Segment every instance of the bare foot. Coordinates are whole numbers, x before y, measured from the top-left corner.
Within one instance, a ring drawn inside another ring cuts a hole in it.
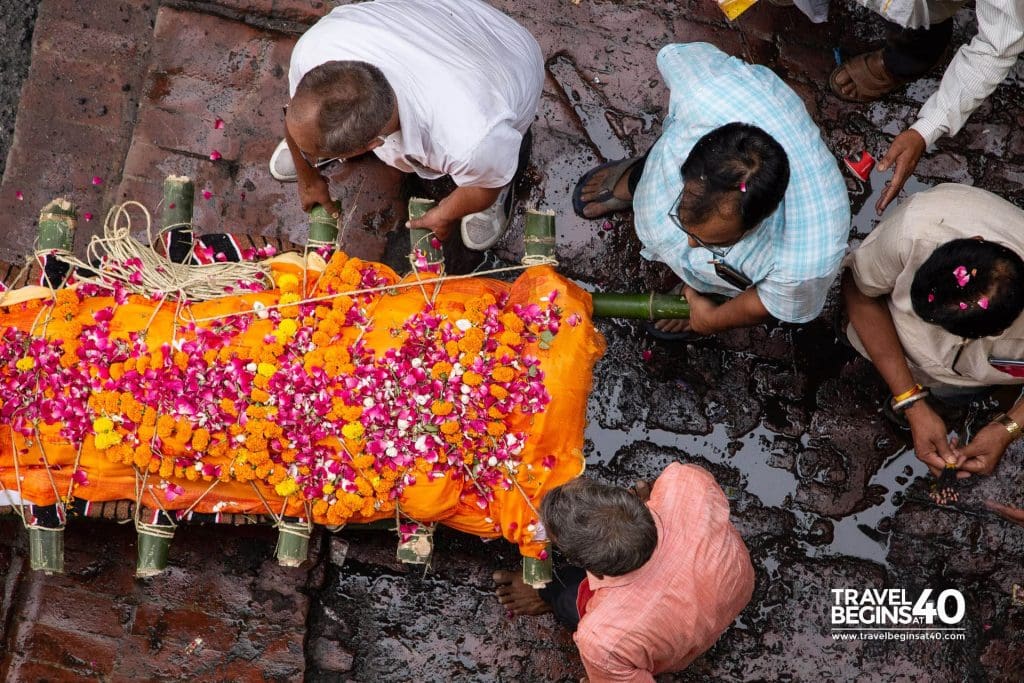
[[[513,615],[524,615],[535,616],[551,612],[550,606],[541,599],[537,590],[525,584],[519,574],[506,571],[496,571],[492,576],[497,585],[496,594],[499,602]]]
[[[689,319],[662,319],[656,321],[654,324],[655,328],[662,332],[671,333],[686,332],[690,330]]]
[[[612,208],[607,205],[617,200],[624,202],[632,202],[633,197],[628,184],[632,163],[623,170],[614,166],[597,171],[584,185],[579,196],[586,204],[583,208],[584,217],[593,218],[603,215],[616,208]],[[621,173],[613,188],[612,197],[601,201],[595,201],[604,191],[611,173]],[[637,161],[636,158],[629,161]]]

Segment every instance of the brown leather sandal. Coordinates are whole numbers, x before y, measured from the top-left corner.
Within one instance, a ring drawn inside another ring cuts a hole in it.
[[[903,85],[905,81],[894,76],[885,68],[882,57],[882,49],[871,52],[859,54],[840,65],[832,73],[830,79],[830,88],[837,97],[846,101],[860,103],[868,103],[878,100]],[[855,92],[851,95],[844,94],[835,79],[844,72],[850,80]]]

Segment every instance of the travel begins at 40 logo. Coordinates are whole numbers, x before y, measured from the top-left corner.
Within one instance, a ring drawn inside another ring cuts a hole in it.
[[[831,590],[830,612],[833,640],[900,640],[925,639],[962,640],[966,631],[959,625],[966,614],[966,603],[962,593],[955,589],[946,589],[939,592],[926,588],[913,600],[905,589],[859,589],[841,588]]]

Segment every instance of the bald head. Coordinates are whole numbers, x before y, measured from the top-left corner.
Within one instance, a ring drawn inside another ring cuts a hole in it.
[[[348,156],[365,150],[375,137],[382,133],[395,113],[396,103],[394,92],[381,71],[370,64],[356,61],[331,61],[320,65],[308,72],[299,83],[289,106],[286,123],[295,142],[305,151],[321,156]]]

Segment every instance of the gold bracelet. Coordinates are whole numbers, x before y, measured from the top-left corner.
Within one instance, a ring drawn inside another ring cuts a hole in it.
[[[1010,435],[1012,440],[1015,440],[1021,436],[1021,425],[1008,415],[1005,413],[1001,413],[992,418],[992,423],[997,423],[1003,426]]]
[[[899,403],[919,392],[923,390],[922,385],[918,384],[914,384],[911,388],[900,394],[893,397],[893,403]]]

